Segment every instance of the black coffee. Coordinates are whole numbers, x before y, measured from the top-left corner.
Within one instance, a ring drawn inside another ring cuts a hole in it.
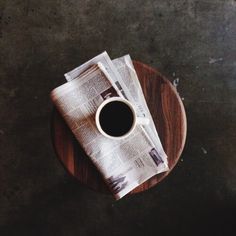
[[[122,136],[129,132],[132,127],[134,120],[133,113],[129,106],[123,102],[119,101],[112,101],[104,106],[101,111],[99,116],[99,120],[102,130],[106,133],[111,136],[117,137]]]

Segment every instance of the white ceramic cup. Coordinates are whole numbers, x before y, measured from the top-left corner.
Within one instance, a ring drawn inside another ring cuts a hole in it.
[[[95,121],[97,128],[101,134],[108,138],[112,139],[116,139],[116,140],[125,138],[129,136],[133,131],[138,124],[141,125],[148,125],[149,123],[149,119],[147,118],[141,117],[137,117],[137,115],[134,106],[127,100],[123,98],[119,97],[113,97],[105,100],[101,103],[96,112],[95,119]],[[133,122],[128,132],[121,136],[112,136],[108,134],[102,129],[99,119],[100,114],[105,105],[115,101],[117,101],[122,102],[128,106],[132,112],[133,114]]]

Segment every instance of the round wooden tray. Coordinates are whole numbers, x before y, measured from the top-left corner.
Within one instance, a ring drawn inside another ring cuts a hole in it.
[[[156,175],[132,191],[131,193],[137,193],[146,190],[155,185],[168,175],[178,161],[183,149],[185,143],[187,126],[186,121],[186,115],[182,101],[173,85],[156,70],[140,62],[134,61],[134,65],[139,79],[149,108],[151,113],[164,149],[168,157],[170,171]],[[57,156],[68,172],[82,183],[97,191],[109,193],[109,191],[102,178],[82,149],[58,112],[54,109],[52,116],[51,126],[52,140]]]

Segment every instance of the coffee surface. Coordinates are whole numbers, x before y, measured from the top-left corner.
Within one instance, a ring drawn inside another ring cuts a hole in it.
[[[104,106],[101,111],[99,116],[99,120],[102,130],[107,134],[111,136],[117,137],[122,136],[129,132],[132,127],[134,120],[133,113],[129,106],[123,102],[119,101],[112,101]]]

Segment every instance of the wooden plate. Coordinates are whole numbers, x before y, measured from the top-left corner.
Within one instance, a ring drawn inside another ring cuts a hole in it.
[[[153,118],[164,149],[168,157],[170,171],[156,175],[132,191],[131,193],[137,193],[146,190],[155,185],[168,175],[178,161],[183,149],[185,143],[187,126],[186,121],[186,115],[182,101],[173,85],[156,70],[140,62],[134,61],[134,65],[139,79],[149,108]],[[57,112],[55,108],[52,114],[51,127],[52,141],[58,158],[62,163],[68,172],[82,183],[97,191],[110,193],[102,178],[82,149],[58,112]]]

